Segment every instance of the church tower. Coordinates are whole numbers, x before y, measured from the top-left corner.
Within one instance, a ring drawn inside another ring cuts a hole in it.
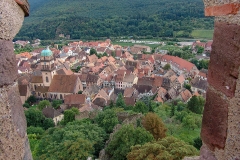
[[[41,53],[41,69],[43,81],[43,85],[49,87],[53,78],[53,77],[56,73],[55,68],[54,59],[52,51],[51,51],[48,46],[47,49],[43,50]]]

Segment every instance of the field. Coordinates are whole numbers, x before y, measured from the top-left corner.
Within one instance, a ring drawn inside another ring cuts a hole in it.
[[[152,48],[156,48],[160,46],[161,45],[155,44],[151,44],[137,43],[123,42],[112,42],[113,45],[119,45],[125,47],[126,46],[130,46],[130,47],[136,44],[137,45],[139,45],[148,46]]]
[[[213,37],[213,30],[194,30],[191,35],[195,38],[199,38],[212,39]]]

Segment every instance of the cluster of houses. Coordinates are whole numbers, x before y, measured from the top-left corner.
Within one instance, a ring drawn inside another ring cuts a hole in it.
[[[181,58],[158,53],[150,54],[142,54],[151,50],[146,46],[122,47],[118,45],[112,45],[110,39],[102,42],[73,42],[59,50],[55,48],[38,49],[30,53],[23,53],[16,55],[19,77],[18,81],[20,94],[23,104],[29,96],[33,95],[41,100],[45,99],[50,100],[63,100],[62,110],[68,109],[74,106],[78,108],[81,113],[89,112],[106,106],[113,102],[115,102],[119,94],[122,94],[126,105],[133,106],[139,100],[146,96],[152,96],[156,102],[162,103],[176,99],[181,99],[184,103],[188,102],[193,95],[199,96],[200,95],[204,96],[207,88],[207,71],[203,70],[199,71],[195,65]],[[90,55],[90,48],[94,48],[98,54],[106,54],[99,59],[95,54]],[[55,110],[47,108],[43,112],[49,115],[59,115],[51,112],[58,112]],[[192,92],[185,88],[185,84],[190,84]],[[171,69],[165,70],[163,69],[166,64],[170,65]],[[78,68],[77,73],[73,72]]]

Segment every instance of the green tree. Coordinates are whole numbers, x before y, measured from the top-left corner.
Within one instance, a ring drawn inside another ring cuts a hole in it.
[[[185,82],[184,87],[192,93],[191,86],[191,85],[186,83]]]
[[[198,155],[198,151],[192,146],[183,141],[180,140],[171,136],[169,136],[165,138],[154,142],[147,143],[143,145],[134,145],[136,146],[132,147],[131,152],[128,153],[127,158],[129,160],[143,160],[152,159],[171,160],[180,160],[184,158],[186,156],[191,156]]]
[[[142,120],[142,124],[144,128],[152,134],[155,139],[156,140],[164,138],[166,135],[166,133],[167,129],[162,121],[162,120],[159,116],[154,113],[148,113]]]
[[[116,132],[113,136],[112,140],[109,143],[106,149],[106,150],[112,157],[112,159],[121,160],[125,160],[127,155],[130,150],[131,146],[137,145],[138,144],[142,145],[153,140],[153,136],[147,131],[144,129],[139,127],[135,128],[131,125],[123,125],[121,129]]]
[[[196,97],[198,96],[193,96],[187,104],[187,108],[191,111],[198,114],[202,114],[204,105],[205,104],[205,100],[200,96]]]
[[[41,111],[38,110],[34,108],[29,108],[29,109],[25,111],[25,114],[27,122],[27,126],[42,127],[42,124],[45,118]]]
[[[48,100],[44,100],[40,102],[39,103],[37,106],[37,107],[41,112],[45,107],[50,106],[50,102]]]
[[[126,106],[125,102],[124,101],[122,93],[119,93],[116,101],[116,107],[125,108]]]
[[[91,48],[90,51],[90,55],[94,55],[93,54],[97,55],[97,51],[93,48]]]
[[[42,127],[37,127],[31,126],[27,128],[27,134],[37,134],[35,135],[39,136],[43,135],[44,131]]]
[[[198,137],[194,139],[194,143],[193,146],[199,150],[200,150],[201,146],[202,146],[202,142],[201,137]]]
[[[37,102],[35,101],[37,101],[35,96],[32,95],[29,97],[28,98],[26,101],[27,103],[31,105],[35,103]]]
[[[99,112],[95,119],[95,120],[100,127],[104,128],[104,130],[108,133],[112,133],[114,126],[119,123],[116,113],[113,110],[109,109],[102,112]]]
[[[182,122],[183,126],[189,129],[192,129],[193,130],[197,128],[196,121],[195,123],[195,118],[191,115],[188,114],[188,115],[183,118]]]
[[[46,118],[43,120],[42,127],[46,130],[51,127],[54,127],[55,125],[53,119],[49,118]]]
[[[104,51],[103,56],[107,56],[109,55],[105,52]]]
[[[79,114],[79,110],[76,108],[74,107],[68,110],[65,110],[64,113],[64,119],[62,123],[65,124],[66,124],[75,120],[75,115]]]
[[[30,108],[30,106],[26,101],[23,105],[23,107],[28,108]]]
[[[197,50],[198,55],[199,54],[203,53],[204,49],[204,48],[200,46],[196,46]]]
[[[166,70],[172,69],[171,68],[170,64],[166,63],[168,64],[164,65],[163,69]]]
[[[82,94],[82,91],[78,91],[78,94]]]
[[[75,121],[68,123],[65,127],[57,128],[52,128],[48,130],[46,134],[45,133],[39,143],[39,145],[36,151],[36,157],[39,157],[39,159],[49,159],[53,160],[62,159],[86,159],[86,157],[95,155],[96,157],[100,150],[104,145],[104,141],[106,138],[106,134],[103,129],[94,124],[92,124],[88,121]]]
[[[58,109],[61,104],[62,104],[62,100],[53,100],[52,102],[52,106],[54,109]]]
[[[145,105],[145,103],[141,101],[137,101],[137,102],[134,107],[133,110],[134,111],[140,113],[147,113],[149,111],[149,107]]]

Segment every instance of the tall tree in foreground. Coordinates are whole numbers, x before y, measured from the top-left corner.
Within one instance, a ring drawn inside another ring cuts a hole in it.
[[[142,120],[142,124],[144,128],[152,134],[155,140],[161,139],[165,137],[166,137],[166,133],[167,129],[161,119],[157,114],[153,113],[148,113]]]
[[[125,160],[127,155],[130,151],[131,146],[138,145],[136,144],[142,145],[153,140],[153,136],[147,131],[144,129],[139,127],[135,128],[131,125],[123,125],[121,129],[114,134],[113,137],[112,142],[111,140],[108,146],[107,145],[106,151],[112,155],[112,159],[117,160]]]
[[[128,153],[127,158],[129,160],[153,160],[157,159],[162,160],[180,160],[184,158],[186,156],[191,156],[198,155],[198,153],[197,149],[183,141],[171,136],[169,136],[165,138],[152,143],[147,143],[143,145],[137,145],[133,147],[132,148],[130,153]]]

